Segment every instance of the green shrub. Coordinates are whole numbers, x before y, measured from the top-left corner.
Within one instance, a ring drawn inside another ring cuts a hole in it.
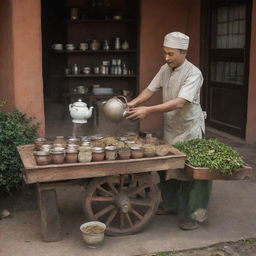
[[[39,124],[32,124],[32,121],[36,118],[27,117],[17,109],[10,111],[2,111],[2,107],[7,103],[5,102],[0,102],[0,191],[9,193],[12,191],[20,189],[22,183],[22,179],[20,169],[23,166],[15,146],[31,143],[37,136],[37,131]]]

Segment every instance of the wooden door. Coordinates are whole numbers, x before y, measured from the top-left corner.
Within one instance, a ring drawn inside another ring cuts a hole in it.
[[[207,124],[212,127],[243,138],[245,134],[247,107],[248,79],[249,57],[250,33],[251,1],[247,0],[232,1],[230,0],[212,0],[210,1],[202,1],[202,40],[201,65],[205,80],[203,96],[203,104],[208,113]]]

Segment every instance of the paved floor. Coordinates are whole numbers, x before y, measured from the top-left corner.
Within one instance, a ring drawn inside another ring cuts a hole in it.
[[[226,241],[233,241],[247,238],[256,237],[256,221],[255,223],[256,209],[254,196],[256,193],[255,181],[247,180],[249,181],[215,181],[211,201],[209,207],[209,216],[208,220],[199,230],[187,232],[180,230],[177,225],[178,220],[178,216],[155,216],[151,224],[143,231],[135,235],[119,237],[106,237],[104,245],[98,249],[88,249],[84,244],[79,229],[80,224],[86,221],[82,210],[81,203],[84,197],[84,192],[81,188],[71,189],[63,189],[58,191],[59,203],[63,219],[63,240],[59,242],[49,243],[41,242],[39,217],[34,196],[30,194],[23,198],[16,198],[13,206],[14,210],[10,207],[12,214],[11,218],[5,218],[0,221],[0,256],[30,256],[34,255],[43,256],[55,256],[59,255],[66,256],[74,255],[111,256],[127,256],[145,254],[162,251],[168,251],[202,247],[216,243]],[[21,200],[27,200],[25,207]]]
[[[186,232],[179,229],[177,225],[178,221],[178,216],[155,216],[152,222],[146,229],[139,233],[134,235],[119,237],[106,237],[103,246],[97,249],[88,249],[83,242],[80,232],[79,227],[86,220],[82,209],[81,202],[85,196],[84,190],[79,187],[62,189],[58,190],[59,206],[62,214],[63,224],[63,241],[52,243],[45,243],[41,241],[39,217],[34,190],[32,188],[19,196],[12,197],[1,201],[2,206],[8,206],[12,213],[11,217],[0,220],[0,256],[46,256],[66,256],[79,255],[102,256],[115,256],[150,255],[155,252],[187,249],[208,246],[215,243],[227,241],[234,241],[247,238],[256,237],[256,224],[255,220],[256,212],[255,196],[256,192],[256,180],[254,175],[253,179],[241,181],[218,181],[214,182],[213,191],[209,207],[209,217],[199,230]],[[256,170],[256,149],[255,145],[249,145],[238,139],[208,129],[207,134],[208,137],[216,137],[225,142],[232,145],[243,155],[246,162]]]

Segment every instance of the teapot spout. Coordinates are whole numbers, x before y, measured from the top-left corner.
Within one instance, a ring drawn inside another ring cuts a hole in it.
[[[72,105],[72,104],[69,104],[69,110],[71,113]]]
[[[91,118],[92,112],[94,107],[92,105],[89,109],[89,114]]]

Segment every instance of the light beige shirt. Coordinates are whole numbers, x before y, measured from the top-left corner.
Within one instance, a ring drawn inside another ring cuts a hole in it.
[[[152,91],[156,91],[162,88],[163,98],[163,103],[179,97],[187,100],[183,108],[164,113],[164,140],[170,144],[195,138],[201,138],[205,129],[204,122],[204,116],[200,104],[200,89],[203,82],[203,78],[200,70],[186,59],[183,64],[174,70],[166,64],[162,66],[147,88]]]

